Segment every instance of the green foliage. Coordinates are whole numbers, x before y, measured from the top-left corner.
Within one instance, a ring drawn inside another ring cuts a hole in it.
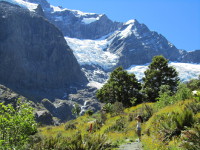
[[[189,130],[186,130],[182,132],[182,141],[180,146],[185,149],[188,150],[199,150],[200,148],[200,140],[199,142],[200,136],[200,126],[195,126],[195,127]]]
[[[180,85],[179,83],[178,90],[175,95],[174,97],[174,101],[177,101],[184,100],[192,98],[192,91],[188,88],[187,88],[186,84],[182,83]]]
[[[103,106],[102,110],[106,112],[107,113],[111,113],[115,110],[112,109],[114,109],[112,104],[111,103],[107,103]]]
[[[175,68],[168,66],[168,60],[166,59],[162,56],[156,56],[152,59],[152,63],[148,66],[148,69],[144,72],[145,76],[143,79],[144,83],[144,91],[147,96],[148,100],[153,101],[155,101],[157,97],[158,99],[160,87],[162,85],[169,85],[169,89],[171,92],[175,92],[177,90],[177,86],[179,81],[178,74],[175,69]]]
[[[140,102],[141,98],[141,94],[139,92],[141,89],[141,85],[137,80],[134,74],[128,74],[127,71],[123,70],[123,68],[122,67],[118,67],[112,72],[109,79],[105,85],[99,90],[98,90],[96,95],[98,99],[102,102],[109,103],[120,102],[124,103],[122,104],[127,107],[132,105],[132,99],[135,98],[137,99],[136,104]]]
[[[119,131],[117,132],[122,131],[124,131],[126,127],[126,122],[127,122],[125,118],[126,117],[120,117],[120,118],[116,120],[117,121],[104,132],[110,132],[113,131],[111,132],[115,131]]]
[[[64,128],[65,128],[65,130],[73,129],[77,129],[75,123],[68,123],[70,124],[66,124]]]
[[[199,102],[196,100],[188,104],[186,104],[186,108],[190,110],[195,114],[199,113],[200,111],[200,102]]]
[[[103,125],[107,119],[106,113],[102,112],[100,114],[100,118],[99,123],[100,121]]]
[[[35,150],[103,150],[107,148],[111,147],[111,145],[105,135],[95,134],[87,134],[83,135],[79,132],[78,132],[72,136],[68,137],[59,136],[57,137],[48,137],[39,138],[39,140],[37,140],[31,143],[31,145],[26,149]]]
[[[89,116],[93,115],[94,111],[90,109],[86,111],[85,114],[89,115]]]
[[[72,114],[76,116],[77,117],[78,117],[81,111],[81,107],[76,103],[75,102],[73,109],[72,110]]]
[[[200,74],[198,79],[194,79],[190,80],[187,84],[187,87],[193,91],[194,90],[200,89]]]
[[[152,106],[150,105],[148,105],[144,103],[143,113],[142,111],[141,116],[143,117],[143,121],[147,121],[150,119],[148,118],[152,118],[150,117],[154,114],[154,110]]]
[[[180,84],[179,84],[177,92],[173,95],[172,94],[172,93],[169,88],[170,88],[169,85],[163,85],[160,87],[159,96],[157,99],[158,100],[156,104],[156,105],[158,108],[162,108],[168,105],[173,104],[178,101],[184,100],[192,98],[192,93],[190,89],[188,88],[187,88],[186,84],[182,83]]]
[[[27,141],[30,135],[35,134],[37,131],[36,126],[37,128],[37,125],[34,119],[33,109],[31,108],[27,102],[24,102],[18,101],[15,108],[11,104],[7,105],[7,106],[1,103],[0,104],[0,144],[2,149],[21,149],[23,146]]]
[[[120,102],[115,102],[113,105],[113,112],[114,116],[122,114],[124,109],[123,104]]]
[[[162,108],[170,104],[172,104],[173,98],[171,95],[172,94],[170,90],[169,89],[169,85],[163,85],[160,87],[159,96],[157,99],[158,100],[156,104],[158,108]]]
[[[109,113],[113,116],[119,115],[119,114],[123,113],[124,108],[122,102],[115,102],[114,104],[108,103],[103,106],[102,110],[106,112],[107,113]]]

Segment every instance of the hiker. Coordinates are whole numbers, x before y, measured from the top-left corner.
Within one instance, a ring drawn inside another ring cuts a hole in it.
[[[136,131],[139,138],[139,141],[141,141],[141,124],[143,121],[142,117],[139,115],[134,119],[138,121],[137,122]]]
[[[93,126],[91,122],[89,129],[90,134],[92,131]]]

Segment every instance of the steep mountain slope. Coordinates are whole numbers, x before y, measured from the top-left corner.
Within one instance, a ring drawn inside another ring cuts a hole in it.
[[[67,89],[71,86],[81,86],[88,82],[84,74],[81,72],[80,67],[70,48],[68,46],[61,32],[52,24],[51,24],[41,16],[22,8],[15,5],[10,4],[6,2],[0,2],[0,71],[0,83],[4,84],[10,87],[18,89],[25,89],[21,91],[26,93],[30,97],[34,97],[37,95],[42,97],[51,96],[63,96],[64,92],[59,93],[59,89],[63,91]],[[49,94],[41,96],[42,94],[39,92],[44,92],[54,90],[58,92],[46,92]]]
[[[64,36],[68,36],[73,38],[86,39],[97,39],[109,33],[114,31],[119,27],[121,26],[121,23],[111,21],[105,14],[85,13],[82,12],[77,10],[72,10],[60,7],[56,7],[51,5],[45,0],[25,0],[28,2],[36,4],[40,4],[42,6],[44,13],[48,20],[61,30],[63,32]]]
[[[156,32],[152,31],[149,30],[144,24],[140,24],[137,20],[131,20],[125,23],[124,23],[122,27],[109,37],[113,39],[110,45],[107,50],[115,54],[118,54],[120,57],[118,64],[118,65],[122,66],[126,68],[134,64],[136,65],[143,64],[150,62],[151,62],[152,58],[157,55],[162,55],[171,61],[177,61],[180,57],[181,55],[178,49],[172,44],[164,37]]]
[[[51,5],[45,0],[5,0],[10,1],[17,3],[21,6],[22,5],[32,11],[35,11],[41,14],[40,7],[43,9],[44,16],[52,23],[59,28],[66,37],[71,38],[84,39],[88,39],[93,40],[98,39],[109,34],[110,36],[106,38],[110,43],[103,50],[116,54],[119,58],[117,65],[118,66],[122,65],[126,68],[132,65],[149,63],[154,55],[163,55],[171,61],[176,61],[189,62],[188,58],[194,63],[199,61],[191,56],[191,53],[188,54],[188,52],[179,50],[172,44],[163,36],[154,31],[150,31],[144,24],[140,24],[137,20],[131,20],[125,23],[115,22],[111,21],[106,15],[101,14],[89,13],[85,13],[78,10],[72,10],[60,7],[56,7]],[[37,5],[37,9],[35,8]]]

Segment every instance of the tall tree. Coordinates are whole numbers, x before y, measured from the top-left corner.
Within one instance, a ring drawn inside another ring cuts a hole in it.
[[[136,103],[139,103],[141,95],[139,92],[141,89],[141,85],[137,80],[134,74],[128,74],[128,72],[124,70],[123,69],[122,67],[118,67],[112,72],[109,79],[105,85],[99,90],[97,92],[97,98],[102,102],[111,103],[118,102],[122,102],[125,107],[131,106],[133,101],[135,100]]]
[[[148,66],[148,69],[144,72],[145,76],[143,79],[144,83],[144,92],[146,93],[148,100],[152,101],[156,101],[156,97],[157,99],[159,95],[160,86],[163,85],[169,85],[169,88],[172,93],[176,91],[177,89],[178,83],[180,79],[179,79],[177,71],[172,67],[168,65],[168,60],[166,59],[162,56],[156,56],[152,59],[152,63]]]

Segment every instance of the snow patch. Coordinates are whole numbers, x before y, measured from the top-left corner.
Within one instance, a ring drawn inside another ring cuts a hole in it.
[[[53,14],[54,12],[58,12],[67,11],[65,10],[70,11],[77,17],[82,17],[90,15],[95,15],[95,13],[88,13],[77,10],[75,10],[64,8],[57,6],[50,5],[50,6],[53,10]]]
[[[63,17],[61,16],[56,16],[55,19],[55,21],[63,21]]]
[[[133,24],[129,24],[131,25],[127,25],[129,26],[124,30],[120,32],[118,36],[120,36],[120,40],[121,39],[125,38],[131,35],[132,34],[132,30]]]
[[[123,24],[125,25],[134,24],[135,22],[135,20],[130,20],[125,23]]]
[[[56,6],[50,5],[51,9],[52,7],[54,12],[59,12],[67,10],[68,9],[64,9],[58,6]]]
[[[141,37],[138,32],[137,28],[135,24],[136,21],[134,20],[130,20],[123,24],[124,26],[119,30],[115,31],[113,35],[111,36],[115,37],[119,37],[119,39],[123,39],[129,37],[131,35],[136,35],[134,36],[138,39],[141,38]],[[122,28],[124,27],[125,29]]]
[[[30,10],[31,11],[35,12],[35,10],[38,6],[38,4],[34,4],[26,1],[20,0],[0,0],[0,1],[4,1],[17,5]]]
[[[88,18],[84,18],[83,17],[82,22],[86,24],[90,24],[91,23],[99,20],[102,16],[102,15],[97,16],[99,17],[93,18],[94,17]]]
[[[94,82],[96,81],[92,81],[88,83],[87,86],[94,87],[98,89],[101,89],[103,87],[104,83]]]

